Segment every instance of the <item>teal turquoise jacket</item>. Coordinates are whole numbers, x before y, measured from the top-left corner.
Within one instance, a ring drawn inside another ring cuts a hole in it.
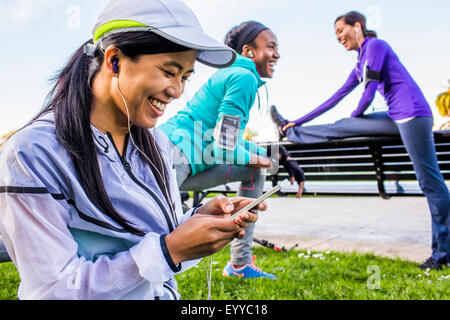
[[[250,110],[254,104],[258,89],[264,84],[260,77],[255,64],[251,59],[238,55],[236,62],[230,67],[218,70],[210,78],[187,104],[186,108],[180,111],[173,117],[159,127],[169,138],[173,143],[179,147],[190,162],[192,175],[199,173],[215,165],[226,163],[243,166],[249,163],[251,153],[266,156],[266,150],[258,147],[254,144],[243,139],[243,134],[249,118]],[[230,115],[239,116],[241,120],[237,146],[234,151],[225,150],[218,147],[214,140],[214,129],[223,115]]]

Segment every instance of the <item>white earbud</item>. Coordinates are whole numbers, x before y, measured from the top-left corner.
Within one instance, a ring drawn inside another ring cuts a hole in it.
[[[361,46],[360,41],[359,30],[356,26],[355,28],[356,34],[356,39],[358,46],[359,49]]]
[[[249,51],[249,58],[253,58],[254,56],[252,52],[253,51]]]

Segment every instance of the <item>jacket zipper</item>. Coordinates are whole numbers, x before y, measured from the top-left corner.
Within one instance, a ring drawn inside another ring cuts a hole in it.
[[[127,162],[125,157],[127,149],[128,141],[128,133],[126,136],[125,141],[124,156],[121,156],[115,144],[111,134],[108,131],[107,135],[113,146],[125,170],[131,179],[154,199],[160,207],[163,212],[169,228],[169,232],[175,231],[173,225],[165,206],[164,206],[162,202],[156,194],[143,184],[140,180],[135,177],[131,170],[131,165]]]

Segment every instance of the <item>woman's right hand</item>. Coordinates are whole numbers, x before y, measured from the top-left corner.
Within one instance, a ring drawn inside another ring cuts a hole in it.
[[[283,133],[284,131],[285,133],[288,128],[296,126],[297,124],[293,122],[286,124],[282,129]]]

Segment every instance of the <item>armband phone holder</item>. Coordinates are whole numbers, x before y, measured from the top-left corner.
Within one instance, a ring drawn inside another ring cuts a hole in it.
[[[366,88],[369,82],[372,81],[376,81],[380,82],[381,80],[381,72],[379,72],[372,70],[369,67],[368,69],[367,62],[364,66],[364,88]]]
[[[230,150],[235,150],[237,143],[240,125],[240,117],[231,115],[223,115],[221,119],[217,125],[214,132],[214,137],[217,146],[223,149]]]

